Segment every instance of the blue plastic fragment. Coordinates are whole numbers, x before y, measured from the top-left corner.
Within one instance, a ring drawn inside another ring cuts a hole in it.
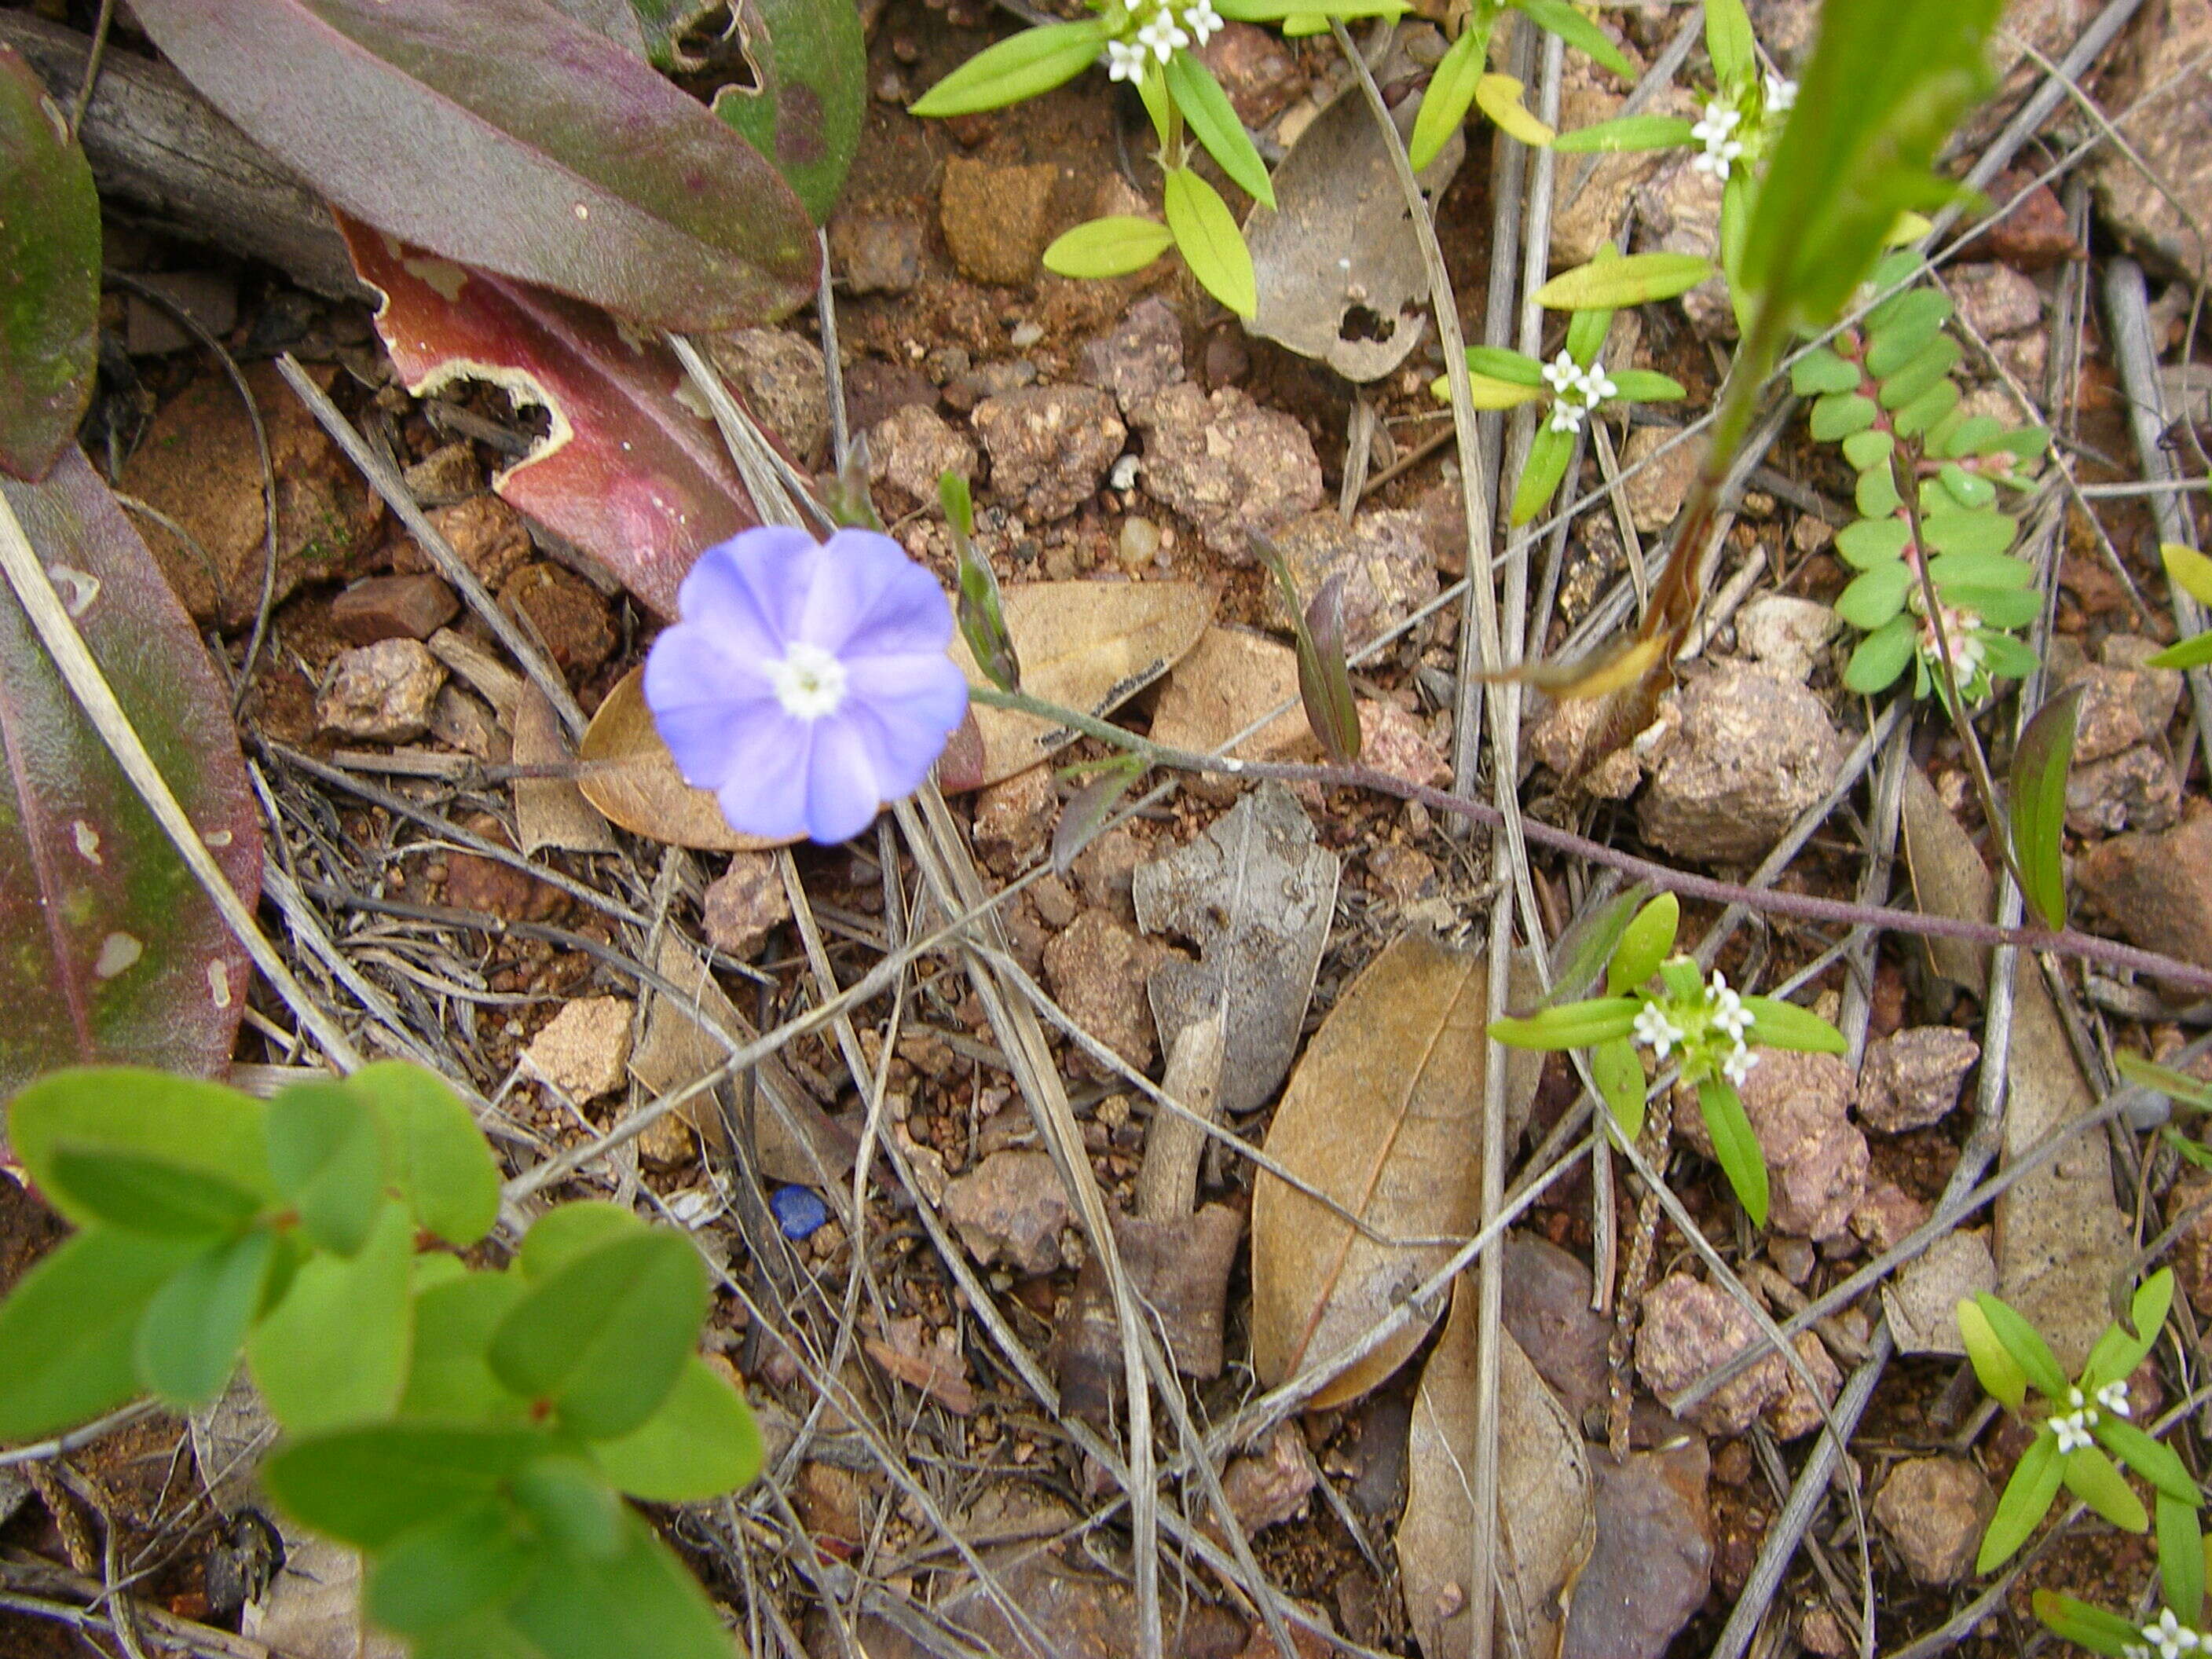
[[[794,1241],[804,1240],[825,1224],[830,1215],[824,1200],[815,1191],[803,1186],[787,1185],[777,1188],[769,1198],[770,1207],[784,1236]]]

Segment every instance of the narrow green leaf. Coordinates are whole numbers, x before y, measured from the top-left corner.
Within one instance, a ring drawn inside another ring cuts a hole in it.
[[[1552,988],[1538,1006],[1544,1008],[1580,996],[1607,968],[1630,923],[1642,908],[1650,890],[1646,884],[1640,883],[1577,916],[1553,946]]]
[[[1553,33],[1623,79],[1632,82],[1638,77],[1635,68],[1603,30],[1565,0],[1510,0],[1510,3],[1547,32]]]
[[[1692,122],[1686,118],[1650,114],[1636,114],[1599,122],[1558,134],[1552,146],[1556,152],[1568,154],[1631,152],[1690,146],[1693,142]]]
[[[1172,245],[1173,236],[1166,226],[1157,221],[1133,216],[1110,216],[1081,223],[1054,240],[1043,252],[1042,264],[1054,274],[1073,278],[1106,278],[1128,274],[1149,265]]]
[[[1522,82],[1510,76],[1493,72],[1482,74],[1475,82],[1474,103],[1494,125],[1516,141],[1534,148],[1547,148],[1556,135],[1553,128],[1527,109],[1524,100],[1526,88]]]
[[[2047,1431],[2039,1433],[2018,1462],[1995,1510],[1977,1557],[1976,1571],[1984,1575],[1993,1571],[2018,1552],[2046,1516],[2061,1487],[2065,1474],[2054,1435]]]
[[[267,1127],[270,1167],[280,1194],[297,1210],[302,1230],[313,1243],[340,1255],[350,1256],[362,1248],[384,1201],[382,1188],[384,1154],[375,1112],[343,1083],[334,1080],[297,1083],[279,1092],[270,1103]]]
[[[1834,607],[1839,616],[1856,628],[1870,633],[1899,615],[1914,585],[1914,575],[1902,561],[1878,565],[1858,574],[1838,596]]]
[[[2120,1530],[2138,1533],[2147,1530],[2150,1519],[2142,1503],[2112,1461],[2099,1448],[2081,1446],[2063,1455],[2063,1484],[2094,1512]]]
[[[2182,671],[2212,664],[2212,630],[2189,638],[2145,659],[2149,666]]]
[[[1314,12],[1310,0],[1217,0],[1215,9],[1224,18],[1251,22],[1283,22],[1285,34],[1327,33],[1328,15]],[[1410,9],[1403,0],[1331,0],[1328,14],[1350,20],[1359,17],[1401,15]],[[1318,27],[1301,29],[1294,27],[1301,19],[1313,19]]]
[[[252,1216],[260,1204],[254,1194],[225,1179],[167,1159],[118,1149],[88,1148],[64,1140],[51,1148],[46,1190],[59,1208],[75,1208],[92,1219],[126,1231],[160,1237],[209,1240],[234,1231]]]
[[[2046,701],[2025,727],[2016,744],[2010,771],[2010,809],[2013,849],[2026,888],[2023,896],[2046,927],[2057,929],[2065,926],[2066,905],[2063,844],[2068,777],[2083,684],[2075,683]]]
[[[1350,681],[1343,619],[1344,572],[1338,571],[1326,578],[1296,629],[1296,653],[1301,700],[1309,726],[1331,763],[1350,766],[1358,760],[1363,742],[1359,714]]]
[[[405,1636],[430,1635],[513,1597],[537,1566],[539,1548],[521,1532],[509,1507],[494,1499],[482,1498],[404,1534],[371,1562],[363,1595],[363,1610],[379,1625]]]
[[[2108,1327],[2094,1346],[2080,1375],[2079,1386],[2089,1392],[2130,1376],[2154,1346],[2169,1310],[2172,1286],[2172,1269],[2160,1269],[2139,1286],[2130,1305],[2131,1328],[2117,1322]]]
[[[1962,1299],[1956,1304],[1955,1316],[1965,1350],[1985,1392],[2017,1413],[2025,1404],[2027,1379],[2025,1370],[1999,1340],[1979,1305],[1972,1299]]]
[[[1749,88],[1757,79],[1758,70],[1752,26],[1741,0],[1705,0],[1705,40],[1716,80],[1723,89],[1735,93]]]
[[[1608,371],[1618,389],[1616,396],[1619,400],[1638,403],[1678,402],[1687,396],[1686,388],[1671,377],[1655,371],[1622,368]]]
[[[1067,82],[1097,60],[1103,49],[1107,31],[1102,21],[1095,20],[1052,24],[1024,30],[978,53],[944,78],[909,107],[911,114],[925,118],[941,118],[998,108],[1041,94]]]
[[[2163,543],[2160,547],[2160,556],[2169,581],[2203,605],[2212,605],[2212,559],[2180,543]]]
[[[417,1224],[450,1244],[465,1249],[487,1235],[498,1217],[499,1169],[465,1103],[441,1079],[422,1068],[393,1060],[370,1063],[346,1079],[345,1088],[373,1106],[382,1121],[390,1175],[404,1196]]]
[[[548,1447],[547,1436],[532,1431],[381,1423],[298,1438],[283,1446],[262,1466],[261,1480],[281,1505],[300,1522],[357,1548],[380,1552],[416,1528],[495,1494],[514,1474]]]
[[[1700,1111],[1717,1160],[1754,1227],[1765,1225],[1769,1206],[1768,1176],[1762,1150],[1735,1088],[1721,1079],[1706,1079],[1696,1086]]]
[[[1104,830],[1107,821],[1121,800],[1139,783],[1149,769],[1144,761],[1134,754],[1121,756],[1103,765],[1094,778],[1070,797],[1063,805],[1051,841],[1051,857],[1055,873],[1066,877],[1079,854]]]
[[[695,1355],[688,1358],[667,1398],[643,1425],[622,1438],[591,1443],[586,1455],[622,1492],[648,1502],[678,1503],[702,1501],[748,1485],[761,1468],[764,1450],[754,1418],[738,1389],[708,1361]]]
[[[413,1251],[413,1224],[403,1205],[386,1203],[362,1249],[350,1260],[318,1254],[301,1265],[283,1299],[256,1326],[246,1345],[252,1375],[273,1416],[292,1434],[311,1433],[387,1417],[398,1403],[406,1377],[412,1333],[410,1278]]]
[[[1571,433],[1555,431],[1547,422],[1534,435],[1511,503],[1510,520],[1516,526],[1534,519],[1551,501],[1565,477],[1573,457],[1575,437]]]
[[[1408,143],[1409,160],[1417,172],[1427,167],[1464,122],[1474,100],[1476,86],[1485,70],[1488,30],[1471,26],[1466,28],[1440,59],[1421,100]]]
[[[702,1588],[641,1518],[626,1511],[621,1516],[621,1553],[605,1560],[567,1557],[542,1571],[510,1607],[506,1618],[549,1659],[728,1659],[731,1641]]]
[[[976,664],[994,685],[1006,691],[1019,690],[1022,672],[1020,659],[1005,617],[1001,592],[994,569],[965,530],[956,525],[950,527],[957,554],[956,616],[960,633]],[[955,476],[948,472],[941,477],[940,488]],[[965,480],[959,481],[961,500],[965,501]]]
[[[28,482],[43,477],[74,440],[93,391],[98,337],[101,228],[98,198],[87,157],[68,132],[66,118],[36,72],[13,49],[0,46],[0,272],[8,273],[0,288],[0,469]]]
[[[9,1138],[16,1158],[64,1218],[82,1226],[95,1218],[59,1189],[52,1164],[52,1148],[65,1139],[80,1150],[106,1149],[137,1154],[191,1169],[270,1198],[275,1196],[264,1150],[264,1104],[225,1085],[134,1066],[87,1066],[49,1073],[17,1093],[9,1110]]]
[[[1595,1045],[1591,1056],[1591,1075],[1624,1137],[1632,1143],[1640,1136],[1644,1121],[1648,1085],[1642,1064],[1632,1040],[1622,1036]]]
[[[2141,1630],[2123,1618],[2069,1596],[2040,1588],[2033,1594],[2033,1606],[2038,1618],[2063,1639],[2115,1659],[2143,1646]]]
[[[1249,318],[1256,313],[1256,284],[1249,248],[1225,203],[1210,184],[1187,167],[1169,171],[1164,185],[1164,206],[1168,226],[1194,275],[1212,296],[1240,317]]]
[[[1517,386],[1540,391],[1547,386],[1542,374],[1544,365],[1527,355],[1509,349],[1480,345],[1468,346],[1464,354],[1469,372]]]
[[[2000,1342],[2021,1366],[2034,1387],[2049,1399],[2063,1401],[2070,1384],[2043,1337],[2018,1313],[1995,1295],[1983,1291],[1974,1298]]]
[[[608,1243],[574,1257],[535,1283],[502,1321],[492,1339],[489,1358],[494,1375],[515,1393],[556,1405],[564,1425],[590,1439],[618,1437],[645,1422],[665,1398],[696,1342],[708,1301],[705,1270],[690,1243],[672,1232],[656,1231]]]
[[[2162,1598],[2180,1621],[2195,1629],[2203,1618],[2206,1571],[2205,1544],[2197,1504],[2169,1495],[2162,1487],[2154,1501]]]
[[[2125,1079],[2139,1086],[2167,1095],[2175,1103],[2200,1111],[2212,1111],[2212,1085],[2174,1068],[2158,1064],[2127,1049],[2118,1049],[2115,1054],[2116,1067]]]
[[[1754,1016],[1747,1034],[1747,1040],[1758,1046],[1802,1052],[1814,1052],[1841,1055],[1848,1053],[1849,1043],[1833,1025],[1810,1010],[1783,1000],[1747,994],[1741,999],[1743,1007]]]
[[[1577,267],[1548,280],[1531,296],[1540,307],[1563,310],[1619,309],[1679,296],[1712,276],[1715,268],[1711,261],[1686,253],[1646,252]]]
[[[2149,1482],[2165,1498],[2195,1509],[2203,1499],[2194,1479],[2176,1453],[2131,1422],[2102,1412],[2092,1431],[2100,1443],[2130,1470]]]
[[[1277,204],[1267,170],[1220,84],[1195,53],[1179,50],[1173,54],[1164,72],[1167,88],[1195,134],[1229,178],[1257,202],[1272,209]]]
[[[1510,1047],[1536,1049],[1563,1049],[1583,1047],[1629,1035],[1644,1002],[1640,997],[1617,997],[1571,1003],[1541,1010],[1528,1017],[1506,1017],[1491,1022],[1488,1033],[1493,1040]]]
[[[234,1369],[276,1249],[275,1234],[258,1227],[236,1238],[212,1246],[173,1276],[155,1296],[137,1328],[133,1347],[136,1372],[147,1389],[173,1407],[188,1411],[207,1405],[221,1394]]]
[[[1643,905],[1624,931],[1607,970],[1606,994],[1617,998],[1633,992],[1656,974],[1673,951],[1680,924],[1680,902],[1675,894],[1663,891]]]
[[[1892,684],[1911,660],[1915,647],[1915,623],[1911,617],[1902,615],[1860,641],[1848,662],[1843,678],[1845,688],[1861,696],[1875,696]]]
[[[1544,399],[1548,394],[1543,390],[1476,373],[1469,373],[1470,405],[1478,410],[1507,410]],[[1450,394],[1449,377],[1439,376],[1431,385],[1431,392],[1440,400],[1448,399]]]
[[[68,1238],[26,1273],[0,1310],[0,1443],[27,1442],[78,1425],[129,1400],[142,1389],[133,1364],[132,1334],[157,1292],[196,1254],[192,1243],[91,1227]]]
[[[1873,400],[1856,392],[1832,393],[1822,397],[1815,402],[1808,422],[1811,435],[1818,441],[1833,442],[1869,428],[1881,413]]]

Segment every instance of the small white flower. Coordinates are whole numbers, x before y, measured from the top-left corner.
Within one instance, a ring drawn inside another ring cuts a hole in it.
[[[1224,20],[1214,9],[1211,0],[1196,0],[1196,3],[1188,6],[1181,15],[1198,46],[1202,46],[1225,26]]]
[[[2116,1380],[2102,1386],[2095,1392],[2097,1404],[2117,1417],[2125,1419],[2131,1417],[2131,1410],[2127,1395],[2127,1386],[2124,1380]]]
[[[1586,411],[1583,408],[1563,398],[1554,403],[1547,424],[1550,430],[1556,433],[1571,434],[1580,430]]]
[[[1578,377],[1577,385],[1588,406],[1593,410],[1602,402],[1619,394],[1618,386],[1605,372],[1601,365],[1594,365]]]
[[[1632,1029],[1635,1038],[1653,1048],[1657,1058],[1663,1060],[1674,1045],[1682,1042],[1685,1033],[1669,1019],[1665,1011],[1658,1004],[1648,1002],[1633,1020]]]
[[[1106,46],[1109,65],[1109,81],[1136,82],[1141,81],[1146,66],[1146,52],[1144,46],[1129,41],[1109,40]]]
[[[2158,1621],[2142,1627],[2142,1634],[2160,1656],[2160,1659],[2178,1659],[2181,1653],[2196,1650],[2202,1643],[2197,1632],[2179,1623],[2170,1608],[2163,1611]]]
[[[1729,1054],[1722,1060],[1721,1069],[1723,1075],[1731,1085],[1741,1088],[1750,1071],[1759,1063],[1759,1056],[1739,1040]]]
[[[1723,975],[1717,969],[1712,975],[1710,991],[1712,1024],[1740,1045],[1753,1022],[1753,1014],[1744,1007],[1740,994],[1727,985]]]
[[[1168,11],[1161,10],[1139,29],[1137,38],[1141,46],[1151,50],[1161,64],[1169,62],[1176,50],[1188,46],[1191,38]]]
[[[1562,349],[1552,362],[1542,367],[1542,378],[1556,394],[1564,398],[1581,384],[1583,371],[1567,351]]]
[[[2089,1429],[2094,1413],[2084,1411],[2078,1411],[2069,1414],[2052,1418],[2051,1421],[2057,1440],[2059,1452],[2063,1455],[2089,1447],[2093,1443]],[[2167,1659],[2172,1659],[2172,1650],[2168,1650]]]
[[[2123,1659],[2151,1659],[2152,1650],[2147,1645],[2141,1644],[2128,1644],[2124,1645],[2123,1653]]]
[[[1741,142],[1731,136],[1741,121],[1741,112],[1717,100],[1706,104],[1704,118],[1693,125],[1692,137],[1704,146],[1702,152],[1692,158],[1692,168],[1725,181],[1729,176],[1730,165],[1744,153]]]
[[[1794,80],[1769,72],[1764,76],[1764,112],[1769,117],[1783,115],[1793,108],[1798,94],[1798,85]]]

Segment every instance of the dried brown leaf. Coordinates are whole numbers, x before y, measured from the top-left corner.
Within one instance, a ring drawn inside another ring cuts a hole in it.
[[[631,672],[610,692],[592,718],[579,745],[579,758],[585,763],[578,785],[587,801],[618,827],[673,845],[718,851],[760,851],[786,843],[742,836],[729,826],[713,793],[686,785],[654,725],[641,690],[642,669]]]

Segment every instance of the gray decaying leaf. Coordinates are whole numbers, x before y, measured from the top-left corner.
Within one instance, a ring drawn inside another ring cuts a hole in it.
[[[1264,783],[1188,847],[1138,867],[1133,881],[1136,916],[1146,932],[1177,933],[1200,946],[1200,963],[1172,962],[1152,975],[1149,995],[1163,1048],[1170,1049],[1182,1026],[1225,1004],[1227,1038],[1220,1109],[1231,1115],[1251,1111],[1271,1097],[1290,1068],[1333,914],[1340,861],[1317,845],[1311,822],[1286,787],[1273,781]]]
[[[1556,1659],[1570,1604],[1597,1535],[1592,1470],[1581,1433],[1512,1338],[1501,1331],[1498,1376],[1498,1593],[1495,1605],[1498,1652]],[[1407,1608],[1425,1659],[1466,1659],[1474,1646],[1465,1581],[1470,1570],[1476,1419],[1474,1395],[1480,1338],[1477,1295],[1470,1278],[1460,1278],[1443,1334],[1430,1358],[1413,1407],[1407,1507],[1396,1539]]]
[[[1360,88],[1353,84],[1336,98],[1306,127],[1272,177],[1279,207],[1255,206],[1244,227],[1257,277],[1259,307],[1251,330],[1362,383],[1386,375],[1407,358],[1425,332],[1427,281],[1421,254],[1391,159]],[[1455,175],[1464,155],[1464,139],[1455,133],[1419,179],[1432,202]],[[1408,99],[1395,116],[1402,136],[1409,131],[1418,100]],[[1393,59],[1406,61],[1395,45],[1377,76],[1389,82]]]

